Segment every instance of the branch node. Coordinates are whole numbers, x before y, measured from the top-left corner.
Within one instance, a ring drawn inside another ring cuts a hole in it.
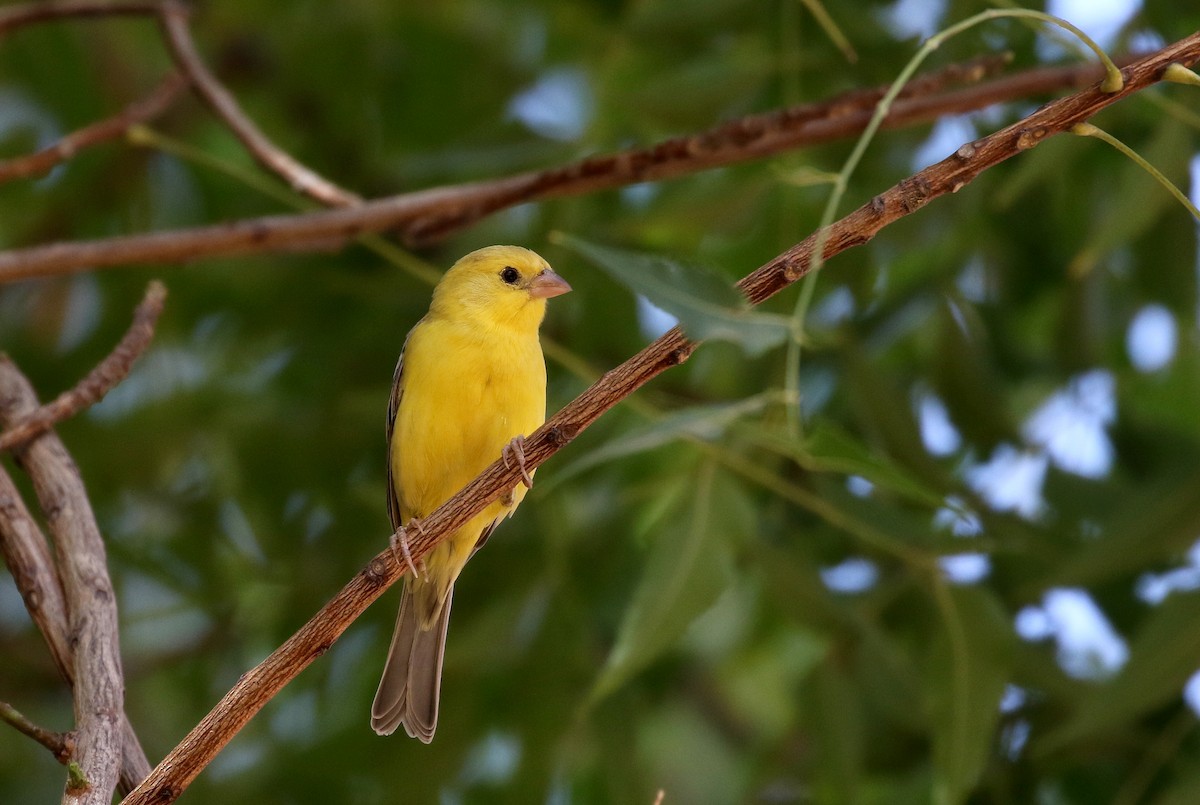
[[[372,585],[377,586],[385,585],[387,581],[387,566],[379,557],[375,557],[368,564],[363,572],[364,579]]]
[[[665,361],[669,366],[673,366],[681,364],[687,360],[695,349],[695,343],[690,342],[673,350],[668,354]]]
[[[1047,128],[1043,126],[1038,126],[1031,128],[1022,128],[1017,131],[1017,136],[1015,142],[1015,146],[1018,151],[1022,151],[1030,149],[1037,145],[1044,139],[1048,132]]]
[[[546,437],[549,442],[557,448],[564,446],[570,442],[574,438],[574,434],[568,434],[563,426],[553,426],[546,431]]]
[[[927,203],[932,189],[929,182],[923,177],[919,175],[900,182],[897,187],[900,204],[907,214],[918,210]]]

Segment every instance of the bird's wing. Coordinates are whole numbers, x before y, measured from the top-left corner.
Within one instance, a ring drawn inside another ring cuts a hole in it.
[[[472,551],[472,556],[485,545],[495,528],[499,524],[500,520],[495,520],[484,528],[475,545]]]
[[[393,529],[397,529],[403,525],[403,518],[396,490],[396,480],[393,476],[392,441],[397,414],[403,394],[403,385],[404,349],[403,347],[394,372],[393,383],[387,413],[386,427],[387,471],[387,507]],[[406,349],[408,339],[404,341]]]

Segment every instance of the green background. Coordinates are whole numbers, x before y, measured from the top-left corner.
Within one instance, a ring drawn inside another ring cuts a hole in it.
[[[815,280],[800,353],[802,420],[791,423],[781,397],[793,352],[713,341],[606,416],[544,466],[525,504],[469,566],[458,586],[435,743],[373,735],[367,717],[399,596],[392,591],[260,713],[185,793],[182,802],[263,803],[380,802],[651,803],[661,787],[668,803],[1188,802],[1200,797],[1200,737],[1181,691],[1200,666],[1200,572],[1187,552],[1200,534],[1200,352],[1195,221],[1142,171],[1099,141],[1058,136],[832,261]],[[383,419],[395,357],[430,296],[412,261],[441,268],[486,243],[520,243],[543,253],[576,291],[552,302],[546,324],[551,412],[650,340],[630,289],[549,233],[706,266],[733,282],[812,232],[830,190],[811,177],[840,169],[853,144],[844,142],[647,186],[517,207],[393,263],[365,247],[127,268],[0,287],[0,343],[48,399],[76,382],[118,339],[149,279],[162,278],[171,292],[152,348],[105,403],[58,428],[81,468],[105,536],[121,611],[128,712],[153,762],[163,756],[244,672],[278,646],[387,543]],[[503,175],[697,130],[725,119],[891,81],[920,43],[889,25],[891,3],[829,7],[859,57],[851,64],[798,1],[284,2],[205,3],[192,21],[200,52],[264,131],[300,161],[367,197]],[[82,153],[41,180],[0,184],[0,248],[217,222],[291,209],[246,181],[256,166],[202,104],[188,95],[152,127],[205,157],[111,143]],[[153,22],[133,19],[40,25],[0,39],[0,158],[23,154],[146,93],[170,65]],[[1094,121],[1138,149],[1186,192],[1197,141],[1197,90],[1170,85],[1121,102]],[[68,730],[72,703],[7,576],[0,578],[0,696],[43,725]],[[979,26],[941,47],[930,66],[1011,49],[1014,70],[1078,59],[1019,21]],[[65,775],[45,750],[8,728],[0,731],[0,802],[56,800]],[[932,126],[881,133],[848,183],[843,212],[908,176]],[[1114,51],[1177,39],[1200,27],[1200,9],[1150,0],[1123,30]],[[1107,645],[1072,643],[1070,627],[1018,634],[1017,625],[1051,621],[1062,594],[1092,602],[1113,634]],[[1153,371],[1135,366],[1127,346],[1132,322],[1149,307],[1174,325],[1175,351]],[[1101,396],[1082,437],[1062,428],[1049,448],[1027,423],[1054,398],[1087,402]],[[1017,511],[978,478],[1006,454],[1044,472]],[[1034,97],[961,119],[932,161],[1034,109]],[[563,113],[539,129],[514,113],[514,100],[528,92]],[[919,411],[940,399],[959,438],[938,446]],[[949,0],[940,25],[963,20],[987,4]],[[791,317],[799,294],[792,288],[765,308]],[[940,558],[966,553],[974,574],[946,572]],[[1111,448],[1082,475],[1069,456]],[[1144,589],[1164,577],[1171,593],[1154,601]]]

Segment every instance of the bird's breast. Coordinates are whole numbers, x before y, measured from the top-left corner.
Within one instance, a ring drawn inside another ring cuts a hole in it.
[[[425,516],[500,457],[503,447],[515,436],[529,434],[543,422],[545,413],[545,367],[537,338],[513,338],[501,333],[482,338],[433,325],[414,332],[406,346],[402,396],[393,433],[391,461],[404,516]]]

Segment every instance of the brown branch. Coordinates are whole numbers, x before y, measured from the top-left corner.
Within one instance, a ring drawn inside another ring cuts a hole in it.
[[[73,688],[75,684],[75,663],[68,622],[68,608],[59,576],[51,559],[45,536],[29,512],[7,472],[0,466],[0,551],[12,574],[32,619],[46,640],[53,659],[64,678]],[[63,418],[98,400],[128,374],[129,368],[149,343],[165,297],[165,288],[156,281],[150,284],[144,298],[135,311],[133,323],[113,351],[74,388],[47,406],[37,407],[30,388],[28,396],[24,395],[15,377],[9,378],[11,387],[0,387],[0,428],[19,423],[0,435],[0,445],[7,449],[24,444]],[[150,765],[128,718],[120,711],[121,761],[119,788],[123,794],[131,790],[150,772]]]
[[[159,12],[160,3],[155,0],[138,0],[111,2],[103,0],[46,0],[7,7],[0,10],[0,37],[23,26],[46,21],[78,17],[91,17],[133,15],[153,15]]]
[[[82,149],[122,136],[131,126],[157,117],[167,109],[187,84],[186,79],[178,73],[171,73],[148,96],[130,104],[115,115],[82,128],[67,135],[48,147],[34,153],[0,162],[0,182],[40,175],[73,156]]]
[[[107,570],[104,546],[79,471],[56,434],[49,431],[17,451],[17,457],[30,475],[42,509],[52,530],[67,614],[66,632],[71,645],[77,746],[74,758],[90,786],[85,792],[64,794],[74,803],[108,804],[131,746],[131,732],[123,729],[123,684],[118,641],[115,597]],[[36,395],[26,379],[7,357],[0,355],[0,425],[28,415],[38,407]]]
[[[134,362],[139,358],[151,341],[165,300],[166,288],[156,279],[149,284],[143,299],[135,309],[131,325],[120,341],[104,359],[71,389],[59,395],[55,400],[40,407],[15,425],[0,433],[0,452],[4,452],[24,443],[52,427],[58,422],[68,418],[99,401],[128,375]]]
[[[336,185],[300,163],[273,143],[243,111],[234,97],[210,72],[197,51],[188,26],[190,14],[188,7],[176,0],[161,0],[157,2],[101,2],[97,0],[63,0],[59,2],[30,3],[0,10],[0,36],[22,26],[55,19],[125,15],[157,15],[170,53],[196,93],[234,134],[261,165],[280,176],[294,189],[328,206],[339,207],[356,205],[362,202],[357,195]],[[119,135],[133,123],[159,114],[182,87],[181,79],[175,78],[167,98],[153,96],[144,103],[156,103],[147,110],[131,107],[115,118],[85,129],[36,154],[6,163],[0,163],[0,182],[43,172],[69,157],[80,147]]]
[[[40,528],[29,511],[7,471],[0,465],[0,550],[31,618],[46,641],[53,659],[64,679],[73,681],[73,660],[68,635],[66,602],[47,542]],[[0,417],[4,408],[0,406]]]
[[[309,196],[328,206],[341,207],[361,204],[361,197],[336,185],[300,163],[273,143],[242,110],[234,97],[210,72],[198,53],[188,27],[189,13],[186,6],[173,0],[166,0],[161,7],[160,19],[165,39],[179,67],[188,75],[197,94],[228,127],[260,164],[282,177],[296,191]]]
[[[1066,131],[1111,104],[1160,80],[1166,65],[1176,61],[1188,67],[1200,61],[1200,32],[1123,69],[1126,85],[1117,93],[1105,94],[1096,86],[1051,103],[1016,124],[958,149],[955,154],[905,180],[743,278],[739,286],[755,304],[785,288],[810,270],[814,247],[823,241],[825,259],[867,242],[885,226],[917,211],[934,198],[956,192],[985,170],[1040,143],[1049,136]],[[389,547],[381,552],[313,617],[268,658],[242,676],[239,681],[125,801],[125,805],[146,805],[173,802],[195,777],[267,701],[329,647],[362,612],[405,572]],[[666,369],[685,361],[696,347],[676,327],[600,379],[525,440],[526,467],[538,467],[605,412]],[[423,520],[421,532],[407,535],[413,559],[424,556],[432,547],[518,483],[520,471],[497,460],[461,491]]]
[[[276,215],[206,226],[87,241],[58,243],[0,252],[0,283],[138,263],[182,263],[199,259],[279,251],[331,250],[362,234],[397,229],[410,240],[442,235],[504,208],[521,203],[610,189],[645,181],[667,179],[738,162],[756,159],[860,133],[870,119],[872,107],[854,100],[862,93],[851,93],[827,102],[739,119],[687,137],[673,138],[652,146],[584,159],[559,168],[524,173],[492,180],[434,188],[365,202],[357,206],[289,215]],[[958,113],[1094,81],[1102,74],[1097,64],[1040,68],[953,92],[898,99],[884,125],[894,128],[928,121],[949,113]]]
[[[418,244],[446,237],[486,216],[520,203],[604,190],[644,181],[659,181],[717,167],[749,161],[857,135],[865,128],[890,85],[869,89],[852,91],[821,103],[802,105],[727,121],[703,132],[668,139],[648,147],[592,157],[561,167],[524,175],[528,181],[505,192],[504,188],[448,209],[431,211],[424,219],[407,222],[400,229],[410,243]],[[1101,65],[1088,64],[1034,69],[983,84],[945,91],[950,83],[973,83],[996,69],[1006,54],[990,59],[980,59],[918,76],[900,93],[883,125],[891,130],[935,120],[945,115],[977,110],[997,103],[1068,87],[1079,88],[1104,75]]]
[[[0,465],[0,553],[4,558],[31,617],[46,641],[53,659],[64,679],[74,687],[74,659],[70,641],[66,599],[44,535],[24,503],[8,473]],[[123,792],[129,792],[150,773],[150,765],[128,718],[121,713],[122,742],[122,764],[119,789]],[[20,415],[14,412],[22,406],[20,399],[1,396],[0,401],[0,426]]]
[[[69,733],[57,733],[37,725],[8,703],[0,701],[0,719],[9,724],[23,734],[31,738],[51,751],[57,761],[64,764],[70,760],[73,749],[73,736]]]

